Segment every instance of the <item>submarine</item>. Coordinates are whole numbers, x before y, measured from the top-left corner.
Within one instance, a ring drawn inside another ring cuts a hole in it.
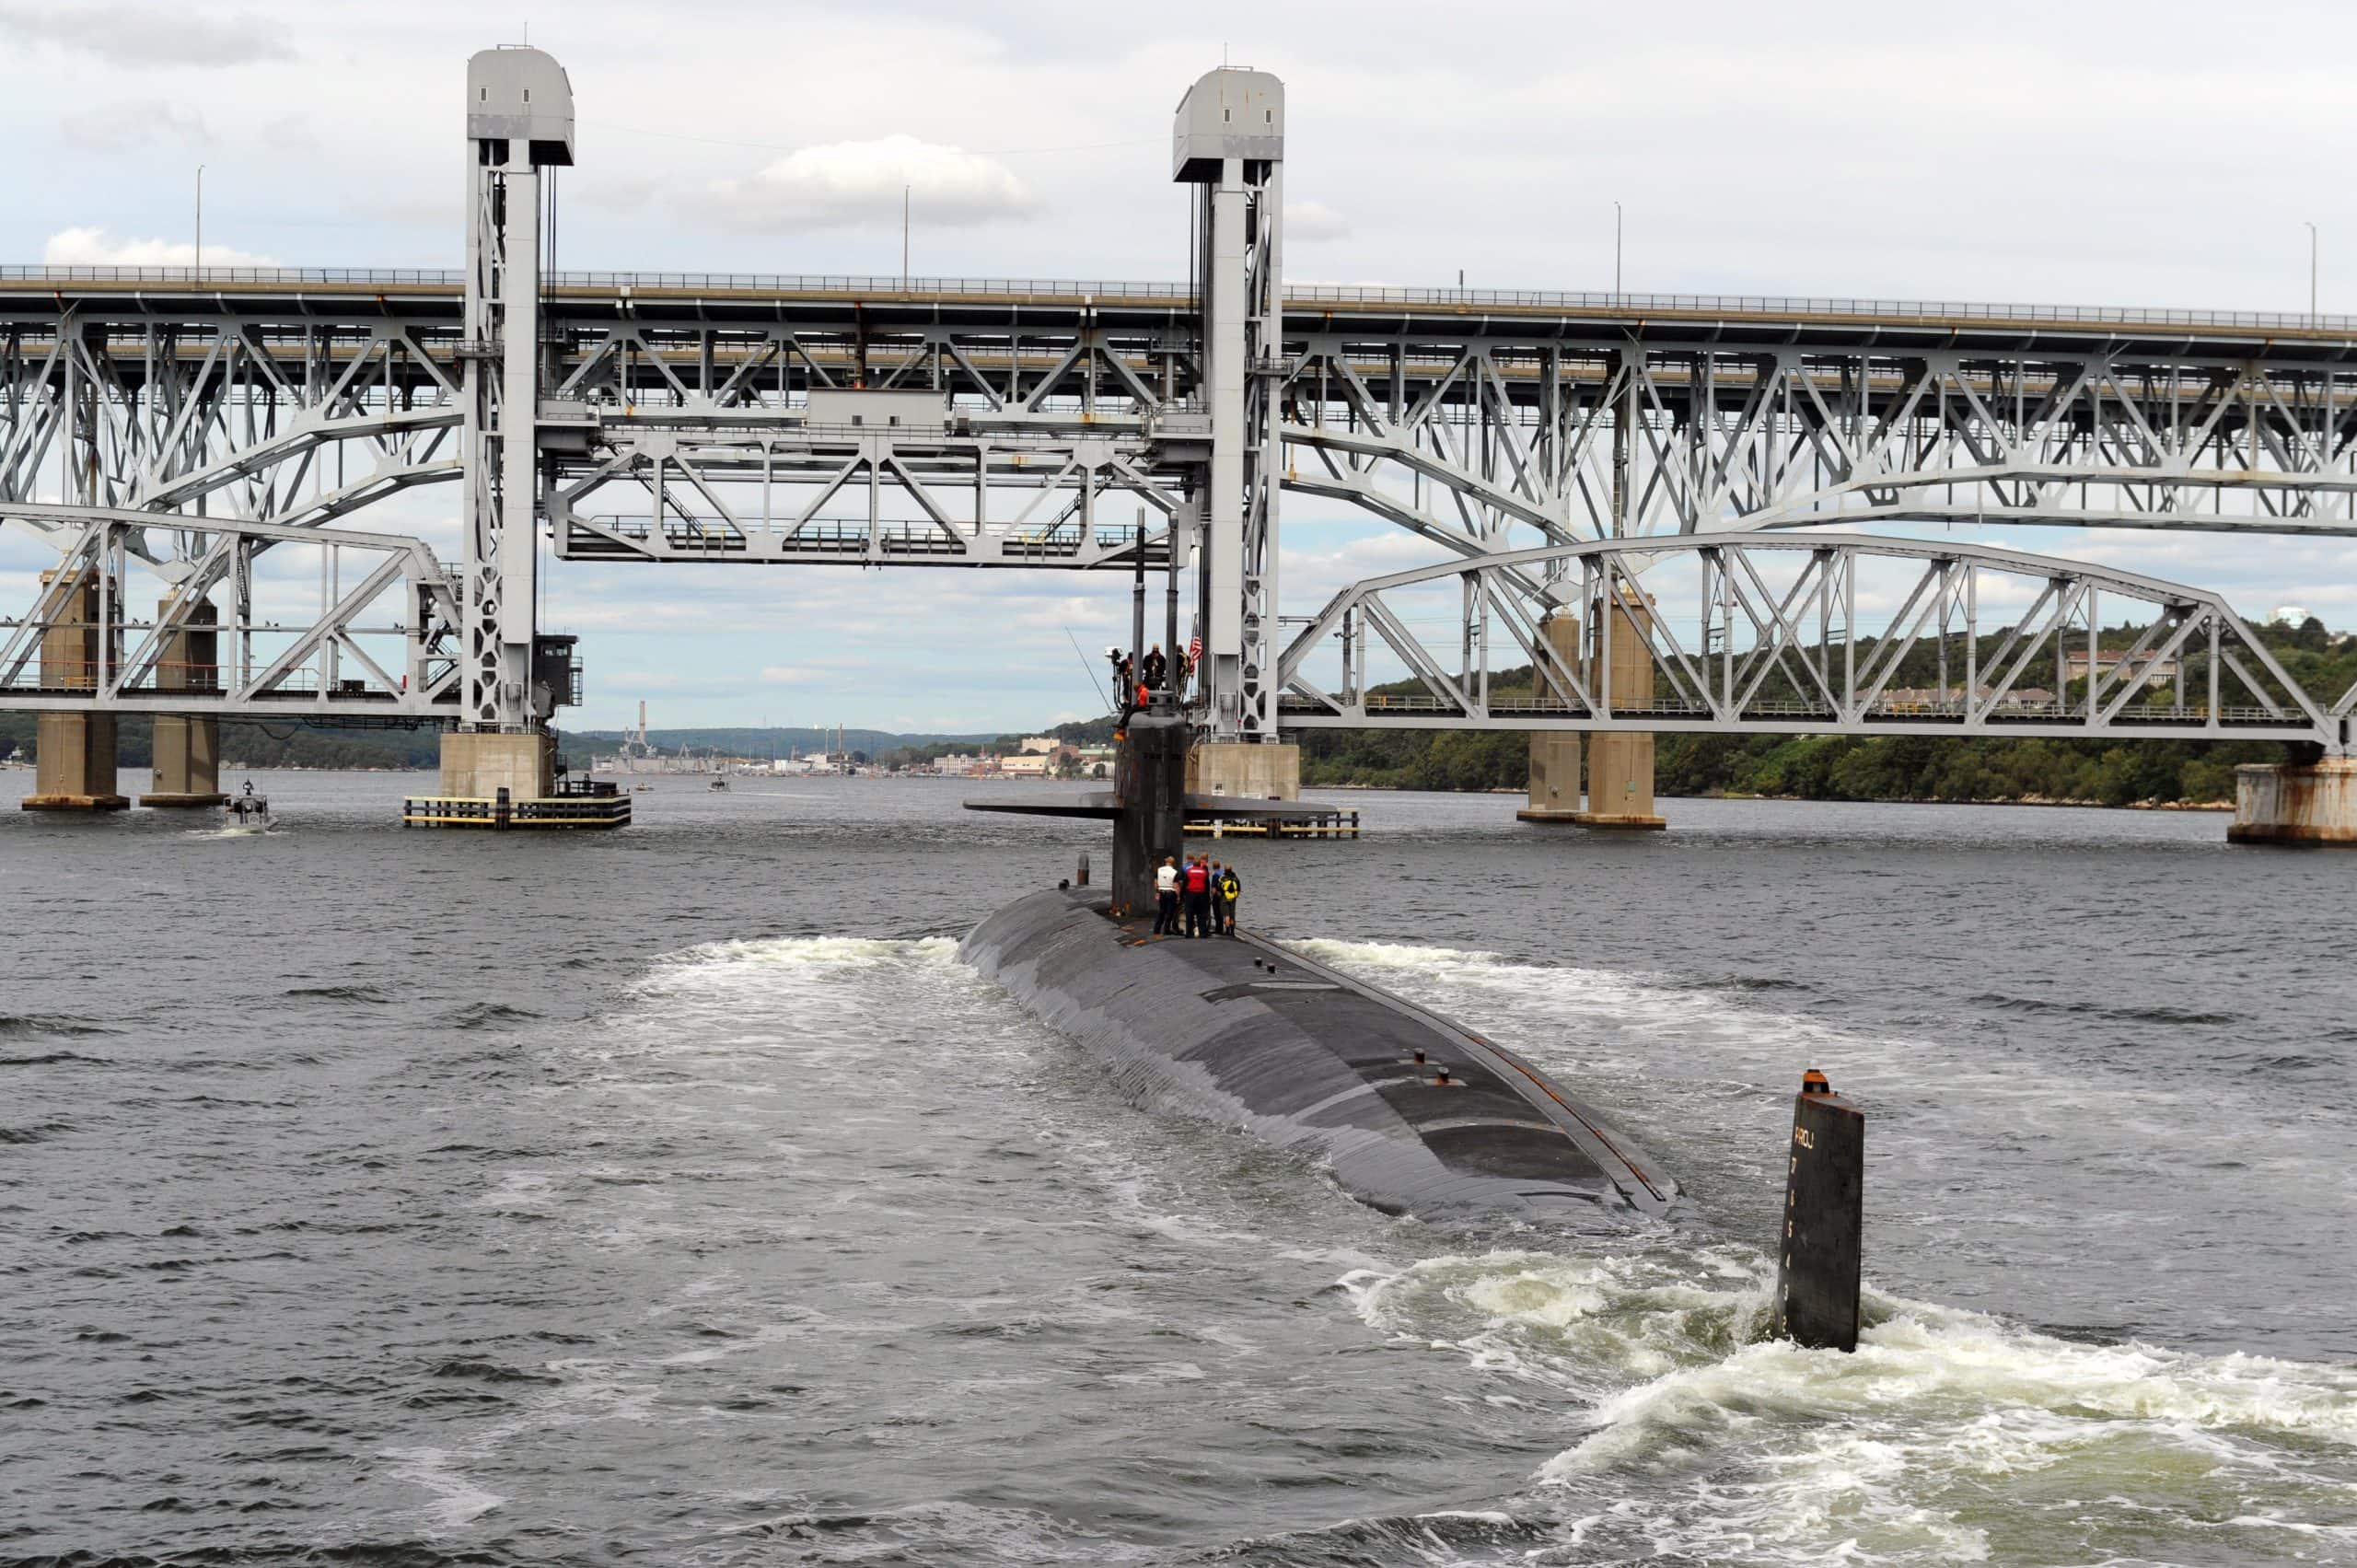
[[[989,915],[962,940],[958,956],[1104,1063],[1113,1085],[1136,1105],[1237,1127],[1320,1164],[1347,1193],[1382,1212],[1446,1223],[1504,1217],[1574,1231],[1676,1216],[1681,1189],[1652,1156],[1592,1108],[1513,1051],[1422,1005],[1241,930],[1233,939],[1178,940],[1151,936],[1154,867],[1181,852],[1188,810],[1274,820],[1312,811],[1294,802],[1189,796],[1183,785],[1192,726],[1162,691],[1127,715],[1118,735],[1114,789],[1059,801],[966,801],[968,810],[1103,819],[1114,828],[1110,887],[1090,888],[1084,856],[1078,877],[1027,895]],[[1811,1068],[1794,1099],[1768,1330],[1804,1347],[1854,1351],[1862,1322],[1864,1114]]]
[[[1092,1051],[1132,1103],[1240,1128],[1322,1165],[1346,1192],[1384,1213],[1451,1223],[1503,1216],[1576,1230],[1673,1216],[1681,1198],[1678,1183],[1627,1135],[1517,1053],[1411,1001],[1240,930],[1231,938],[1178,941],[1152,935],[1155,867],[1182,853],[1188,813],[1272,822],[1322,814],[1297,802],[1188,794],[1184,782],[1194,729],[1169,686],[1131,686],[1145,635],[1144,534],[1139,525],[1129,656],[1109,649],[1124,698],[1112,789],[1058,800],[965,801],[967,810],[1105,820],[1114,831],[1110,887],[1092,889],[1084,855],[1075,877],[1023,897],[988,916],[961,941],[959,958],[1000,984],[1044,1022]],[[1805,1347],[1854,1351],[1862,1319],[1864,1113],[1810,1068],[1794,1100],[1769,1321],[1774,1333]],[[1178,558],[1171,555],[1166,596],[1167,643],[1178,647]]]
[[[1580,1224],[1596,1216],[1664,1215],[1678,1200],[1678,1187],[1655,1159],[1599,1113],[1515,1052],[1412,1002],[1248,933],[1214,941],[1152,938],[1153,868],[1180,850],[1189,806],[1233,818],[1280,818],[1313,809],[1283,801],[1187,796],[1183,773],[1192,729],[1183,715],[1161,704],[1132,715],[1119,738],[1113,790],[1060,802],[967,802],[969,809],[1109,819],[1115,840],[1110,888],[1064,885],[1027,895],[987,917],[962,942],[959,955],[1049,1024],[1097,1053],[1125,1097],[1139,1104],[1238,1127],[1320,1163],[1347,1192],[1382,1212],[1453,1222],[1496,1215]]]

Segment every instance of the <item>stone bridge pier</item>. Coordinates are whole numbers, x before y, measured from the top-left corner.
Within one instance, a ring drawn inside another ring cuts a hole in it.
[[[219,788],[219,721],[216,717],[164,714],[153,719],[151,787],[140,799],[141,806],[168,808],[206,807],[222,805],[227,797]],[[217,611],[212,602],[200,600],[192,607],[183,627],[168,637],[157,671],[157,685],[168,691],[218,691]],[[176,598],[168,595],[158,606],[159,617],[168,617],[175,609]]]
[[[116,767],[117,720],[110,714],[42,713],[38,718],[35,792],[21,802],[23,809],[85,812],[125,809],[131,802],[117,790]],[[39,643],[40,680],[44,688],[64,690],[95,689],[98,683],[100,628],[99,596],[96,575],[85,575]],[[45,591],[55,579],[56,573],[43,573],[41,581]]]

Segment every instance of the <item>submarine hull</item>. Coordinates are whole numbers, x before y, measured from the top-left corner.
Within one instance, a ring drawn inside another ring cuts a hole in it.
[[[1081,889],[1028,895],[989,917],[964,940],[961,957],[1005,987],[1042,1019],[1097,1053],[1132,1102],[1246,1128],[1271,1143],[1322,1161],[1345,1190],[1383,1212],[1456,1221],[1493,1214],[1577,1223],[1602,1214],[1663,1214],[1678,1188],[1641,1149],[1521,1058],[1424,1008],[1251,935],[1198,940],[1150,939],[1151,921],[1113,917],[1104,898]]]

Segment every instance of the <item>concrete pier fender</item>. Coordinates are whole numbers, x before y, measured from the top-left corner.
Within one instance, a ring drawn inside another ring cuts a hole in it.
[[[446,733],[441,739],[440,794],[404,801],[402,819],[406,826],[444,828],[607,830],[629,825],[632,819],[632,797],[613,783],[577,779],[562,790],[555,784],[555,737],[542,731],[463,731]]]
[[[1194,744],[1188,754],[1184,789],[1190,795],[1228,796],[1291,801],[1299,799],[1301,750],[1297,744],[1271,742],[1217,742],[1206,740]]]
[[[2230,843],[2357,848],[2357,758],[2324,758],[2312,763],[2247,764],[2237,767],[2235,813],[2227,834]]]
[[[1778,1248],[1780,1265],[1774,1308],[1774,1333],[1806,1348],[1854,1351],[1859,1335],[1863,1229],[1864,1112],[1834,1094],[1824,1074],[1810,1068],[1795,1100],[1788,1156],[1786,1200]]]

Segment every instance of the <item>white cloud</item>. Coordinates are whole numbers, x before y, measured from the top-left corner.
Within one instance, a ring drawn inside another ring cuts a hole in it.
[[[737,230],[765,232],[898,225],[906,190],[914,224],[921,228],[971,226],[1027,214],[1039,204],[1030,189],[1008,168],[989,157],[900,134],[877,140],[837,143],[798,149],[747,179],[715,181],[710,188],[709,210]]]
[[[290,113],[274,118],[261,126],[261,140],[276,153],[313,153],[320,149],[322,143],[309,116],[300,113]]]
[[[211,142],[202,112],[191,106],[156,99],[113,103],[71,111],[60,117],[60,132],[67,145],[80,149],[110,153],[130,151],[157,143],[205,145]]]
[[[585,172],[577,182],[567,185],[564,199],[569,203],[578,203],[605,213],[635,215],[648,206],[664,189],[664,182],[654,176],[607,175],[592,168]]]
[[[1128,615],[1128,604],[1101,595],[1072,595],[1051,598],[1013,612],[1011,621],[1025,627],[1052,631],[1106,627],[1115,624],[1117,609],[1124,624]]]
[[[802,668],[776,665],[767,665],[759,671],[759,681],[765,685],[782,685],[804,683],[811,679],[812,672]]]
[[[286,25],[245,15],[204,16],[200,7],[182,5],[154,6],[101,3],[29,4],[21,1],[0,7],[0,34],[90,54],[122,65],[235,65],[294,56],[285,40]]]
[[[1351,232],[1351,225],[1342,215],[1325,203],[1312,201],[1298,202],[1287,201],[1284,214],[1284,237],[1287,240],[1318,241],[1343,238]]]
[[[93,226],[69,227],[52,235],[43,245],[43,263],[61,266],[191,266],[196,261],[194,242],[147,238],[116,239],[103,229]],[[203,258],[205,267],[271,267],[280,265],[273,258],[219,245],[207,245]]]

